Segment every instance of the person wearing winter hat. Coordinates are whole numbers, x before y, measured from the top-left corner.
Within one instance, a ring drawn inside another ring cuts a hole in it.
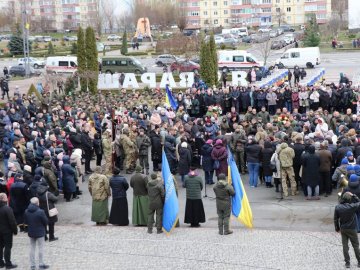
[[[359,242],[357,232],[356,212],[359,212],[360,208],[360,201],[358,197],[354,194],[350,192],[345,192],[341,197],[340,202],[335,208],[334,215],[334,219],[335,231],[341,234],[343,249],[343,253],[345,261],[345,267],[350,269],[350,259],[348,243],[349,239],[352,244],[356,258],[358,262],[358,267],[360,267],[360,257]]]
[[[165,198],[165,192],[163,182],[159,176],[155,173],[151,173],[151,179],[148,183],[147,186],[149,201],[149,207],[147,224],[148,228],[148,233],[151,234],[153,229],[154,221],[154,215],[156,212],[156,222],[157,232],[158,234],[162,233],[162,223],[163,205]]]
[[[205,178],[205,184],[211,185],[215,183],[213,181],[214,167],[214,161],[211,156],[211,155],[213,148],[212,143],[214,142],[210,139],[208,139],[205,144],[201,147],[201,161],[202,169],[204,170]]]
[[[198,223],[205,223],[205,214],[202,199],[201,192],[203,188],[203,181],[201,177],[197,173],[195,168],[191,168],[189,174],[185,178],[184,185],[186,189],[186,199],[185,214],[184,223],[191,224],[191,227],[198,227],[201,225]]]
[[[189,173],[192,160],[192,158],[190,150],[188,149],[188,145],[186,142],[182,142],[179,148],[178,149],[179,156],[178,163],[178,172],[181,177],[182,185],[184,188],[185,186],[185,176]]]
[[[356,161],[354,157],[353,152],[349,151],[346,153],[346,157],[348,160],[348,164],[355,165],[356,163]]]
[[[216,205],[218,217],[218,226],[220,235],[226,235],[234,233],[229,229],[229,225],[231,210],[231,197],[235,195],[235,191],[233,187],[226,180],[226,176],[223,174],[219,174],[218,181],[213,188],[214,192],[216,196]]]

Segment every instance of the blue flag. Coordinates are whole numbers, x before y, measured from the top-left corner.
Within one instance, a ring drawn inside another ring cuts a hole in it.
[[[249,228],[253,228],[253,219],[252,212],[249,201],[247,197],[245,189],[243,184],[241,178],[238,168],[235,161],[229,148],[228,149],[228,182],[232,184],[235,190],[235,194],[232,198],[232,214],[242,223]]]
[[[166,85],[166,103],[172,107],[174,109],[172,110],[177,110],[178,106],[177,102],[174,98],[170,90],[168,85]]]
[[[165,199],[163,211],[163,218],[162,223],[163,227],[163,231],[169,234],[176,224],[178,220],[179,207],[178,200],[176,193],[175,182],[170,170],[168,161],[164,151],[162,153],[162,177],[164,181],[165,191]]]

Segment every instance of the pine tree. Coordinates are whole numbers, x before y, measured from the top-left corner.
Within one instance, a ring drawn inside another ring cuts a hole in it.
[[[86,30],[85,39],[86,59],[87,73],[89,74],[88,85],[89,91],[94,95],[97,91],[98,74],[99,70],[98,61],[98,54],[96,44],[96,40],[94,30],[90,27],[89,26]]]
[[[121,49],[121,53],[122,55],[126,55],[128,52],[127,37],[127,35],[126,30],[123,35],[123,37]]]
[[[85,77],[86,69],[87,71],[86,59],[85,40],[83,28],[79,27],[77,35],[77,56],[78,68],[78,72],[80,79],[80,87],[82,92],[85,92],[87,89],[87,78]]]
[[[78,49],[77,44],[75,41],[73,44],[72,42],[71,50],[71,54],[77,54]]]
[[[52,56],[56,54],[55,53],[54,47],[51,41],[48,43],[48,56]]]
[[[315,14],[311,14],[310,16],[311,16],[305,30],[304,37],[303,41],[304,47],[315,47],[319,46],[321,38],[320,39],[319,31],[319,27],[317,23],[316,16]]]
[[[200,67],[201,65],[200,74],[202,79],[207,85],[212,86],[214,82],[213,81],[213,62],[211,59],[210,48],[210,44],[204,40],[201,42],[200,55]]]
[[[215,41],[213,32],[212,34],[211,32],[209,44],[210,48],[210,55],[212,63],[211,68],[212,66],[212,71],[211,73],[213,77],[212,78],[212,85],[217,85],[218,81],[218,68],[217,53]]]
[[[7,46],[9,50],[12,55],[22,55],[24,54],[23,39],[21,29],[19,24],[16,24],[15,27],[15,32],[11,37]]]

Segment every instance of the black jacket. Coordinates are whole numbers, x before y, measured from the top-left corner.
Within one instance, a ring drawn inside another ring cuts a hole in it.
[[[113,199],[126,198],[126,192],[129,187],[129,185],[125,177],[120,175],[113,175],[110,179],[110,186],[112,190],[112,195]]]
[[[28,226],[28,236],[32,238],[38,238],[45,237],[46,231],[46,227],[48,224],[48,220],[46,216],[44,211],[34,204],[30,204],[25,213],[25,222]]]
[[[16,221],[14,216],[13,211],[5,202],[0,202],[0,233],[3,234],[17,234],[17,226]]]
[[[81,139],[82,149],[86,152],[90,152],[92,150],[93,144],[93,143],[90,137],[89,136],[88,132],[83,132],[81,135]]]
[[[48,219],[49,223],[54,223],[58,221],[58,219],[57,215],[52,217],[49,216],[49,209],[51,209],[55,208],[55,203],[57,202],[58,198],[52,193],[48,191],[49,188],[46,183],[41,183],[37,188],[37,195],[39,199],[40,207],[45,213]]]
[[[341,203],[339,204],[335,207],[334,218],[335,231],[339,231],[342,229],[349,229],[356,230],[357,226],[356,216],[356,212],[360,209],[360,203],[358,198],[355,194],[353,197],[355,201],[358,201],[355,203]]]
[[[262,148],[260,145],[256,144],[248,144],[245,149],[247,158],[247,162],[252,163],[259,163],[261,162],[262,152]]]

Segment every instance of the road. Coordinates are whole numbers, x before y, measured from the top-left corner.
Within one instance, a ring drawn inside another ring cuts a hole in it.
[[[358,63],[359,52],[335,52],[333,53],[325,53],[321,54],[321,64],[319,67],[325,68],[326,72],[326,81],[338,83],[340,72],[344,73],[351,79],[357,76],[358,77],[360,73],[360,69]],[[147,67],[148,72],[162,73],[162,67],[158,67],[155,63],[155,57],[147,56],[140,56],[136,57],[143,65]],[[17,65],[17,60],[10,58],[0,59],[0,72],[5,66],[9,67],[13,65]],[[286,50],[282,49],[280,50],[273,50],[268,59],[268,63],[274,63],[276,59],[280,58],[281,54]],[[251,52],[257,59],[262,60],[261,53],[253,47],[247,51]],[[112,52],[108,52],[107,55],[119,55],[119,51],[114,51]]]

